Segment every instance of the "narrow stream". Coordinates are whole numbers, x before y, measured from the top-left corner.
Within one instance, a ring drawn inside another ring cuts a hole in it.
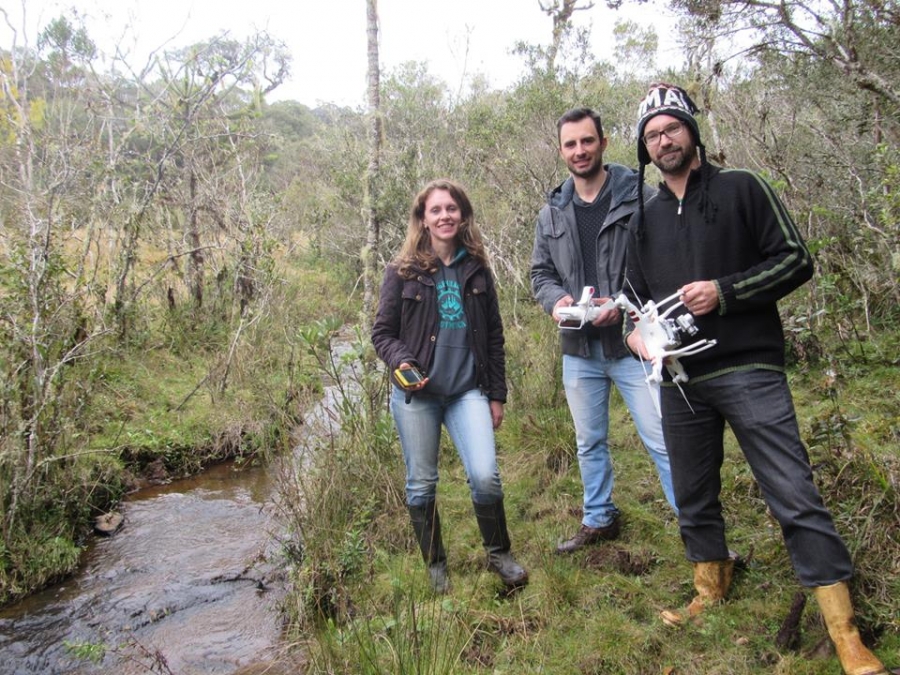
[[[79,571],[68,580],[0,611],[0,675],[148,675],[295,675],[302,672],[301,656],[286,649],[278,604],[284,593],[276,563],[278,556],[274,514],[275,468],[238,468],[231,462],[212,468],[195,477],[143,490],[128,497],[119,509],[125,519],[123,529],[111,538],[95,538],[84,553]],[[297,452],[330,434],[338,423],[336,412],[344,395],[355,395],[352,382],[343,390],[334,383],[326,383],[321,401],[304,415]],[[331,344],[336,364],[350,351],[350,335],[338,335]]]
[[[266,561],[275,545],[271,536],[270,497],[273,483],[265,468],[236,469],[231,463],[214,467],[199,476],[138,492],[121,505],[125,527],[112,538],[95,538],[84,555],[80,571],[69,580],[0,611],[0,673],[18,675],[69,673],[107,673],[121,675],[171,672],[176,675],[234,673],[248,665],[278,661],[282,630],[277,605],[282,592],[275,569]],[[98,662],[75,657],[71,644],[95,651]]]

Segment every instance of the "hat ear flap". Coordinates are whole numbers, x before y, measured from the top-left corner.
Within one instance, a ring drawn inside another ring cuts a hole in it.
[[[637,150],[638,164],[642,166],[650,163],[651,159],[648,151],[642,139],[639,136],[638,141]]]

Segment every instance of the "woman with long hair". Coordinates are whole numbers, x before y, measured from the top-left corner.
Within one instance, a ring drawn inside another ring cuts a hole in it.
[[[506,396],[504,336],[496,288],[470,200],[461,185],[442,178],[426,185],[412,201],[406,239],[385,273],[371,339],[377,353],[390,370],[393,384],[390,407],[398,432],[406,467],[406,498],[413,529],[428,570],[432,589],[441,594],[449,589],[446,558],[436,500],[439,450],[442,424],[447,430],[465,468],[475,513],[487,555],[487,565],[509,589],[526,585],[529,576],[511,555],[500,477],[496,459],[494,432],[502,422]]]

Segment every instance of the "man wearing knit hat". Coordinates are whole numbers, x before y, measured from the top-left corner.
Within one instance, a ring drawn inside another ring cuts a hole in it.
[[[752,171],[723,169],[708,162],[695,115],[699,110],[686,92],[675,85],[655,84],[640,104],[637,128],[640,175],[651,161],[664,177],[658,194],[639,204],[628,248],[627,280],[636,305],[679,293],[687,311],[694,314],[697,338],[716,339],[717,347],[680,359],[690,379],[681,389],[669,383],[661,388],[664,437],[669,451],[681,535],[694,570],[696,596],[686,609],[664,611],[661,618],[669,625],[680,625],[726,597],[734,564],[727,547],[720,498],[724,427],[729,424],[752,470],[768,508],[779,523],[795,572],[803,586],[813,589],[842,667],[848,675],[880,675],[888,673],[879,659],[864,646],[857,631],[847,583],[853,572],[850,556],[815,485],[806,449],[802,442],[784,369],[784,337],[776,302],[811,278],[814,263],[791,217],[770,186]],[[636,355],[649,358],[638,331],[631,326],[625,341]]]

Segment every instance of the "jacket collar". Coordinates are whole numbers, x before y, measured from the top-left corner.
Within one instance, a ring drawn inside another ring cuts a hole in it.
[[[685,197],[695,189],[702,181],[700,166],[691,170],[689,175],[685,193]],[[659,184],[659,190],[660,194],[677,200],[677,198],[663,180]],[[721,167],[713,164],[708,164],[709,171],[711,176],[721,171]]]
[[[636,200],[638,185],[637,173],[631,169],[622,165],[612,163],[604,165],[609,175],[608,179],[611,191],[610,211],[616,209],[621,203]],[[572,202],[575,191],[574,181],[571,176],[548,194],[548,203],[553,208],[564,209]]]
[[[460,246],[449,266],[450,267],[455,267],[462,272],[460,273],[464,276],[468,275],[474,268],[479,267],[476,259],[469,254],[465,247]],[[416,265],[410,267],[412,272],[424,279],[429,279],[434,276],[432,273]],[[434,274],[440,274],[440,267]],[[441,266],[445,265],[438,259]]]

